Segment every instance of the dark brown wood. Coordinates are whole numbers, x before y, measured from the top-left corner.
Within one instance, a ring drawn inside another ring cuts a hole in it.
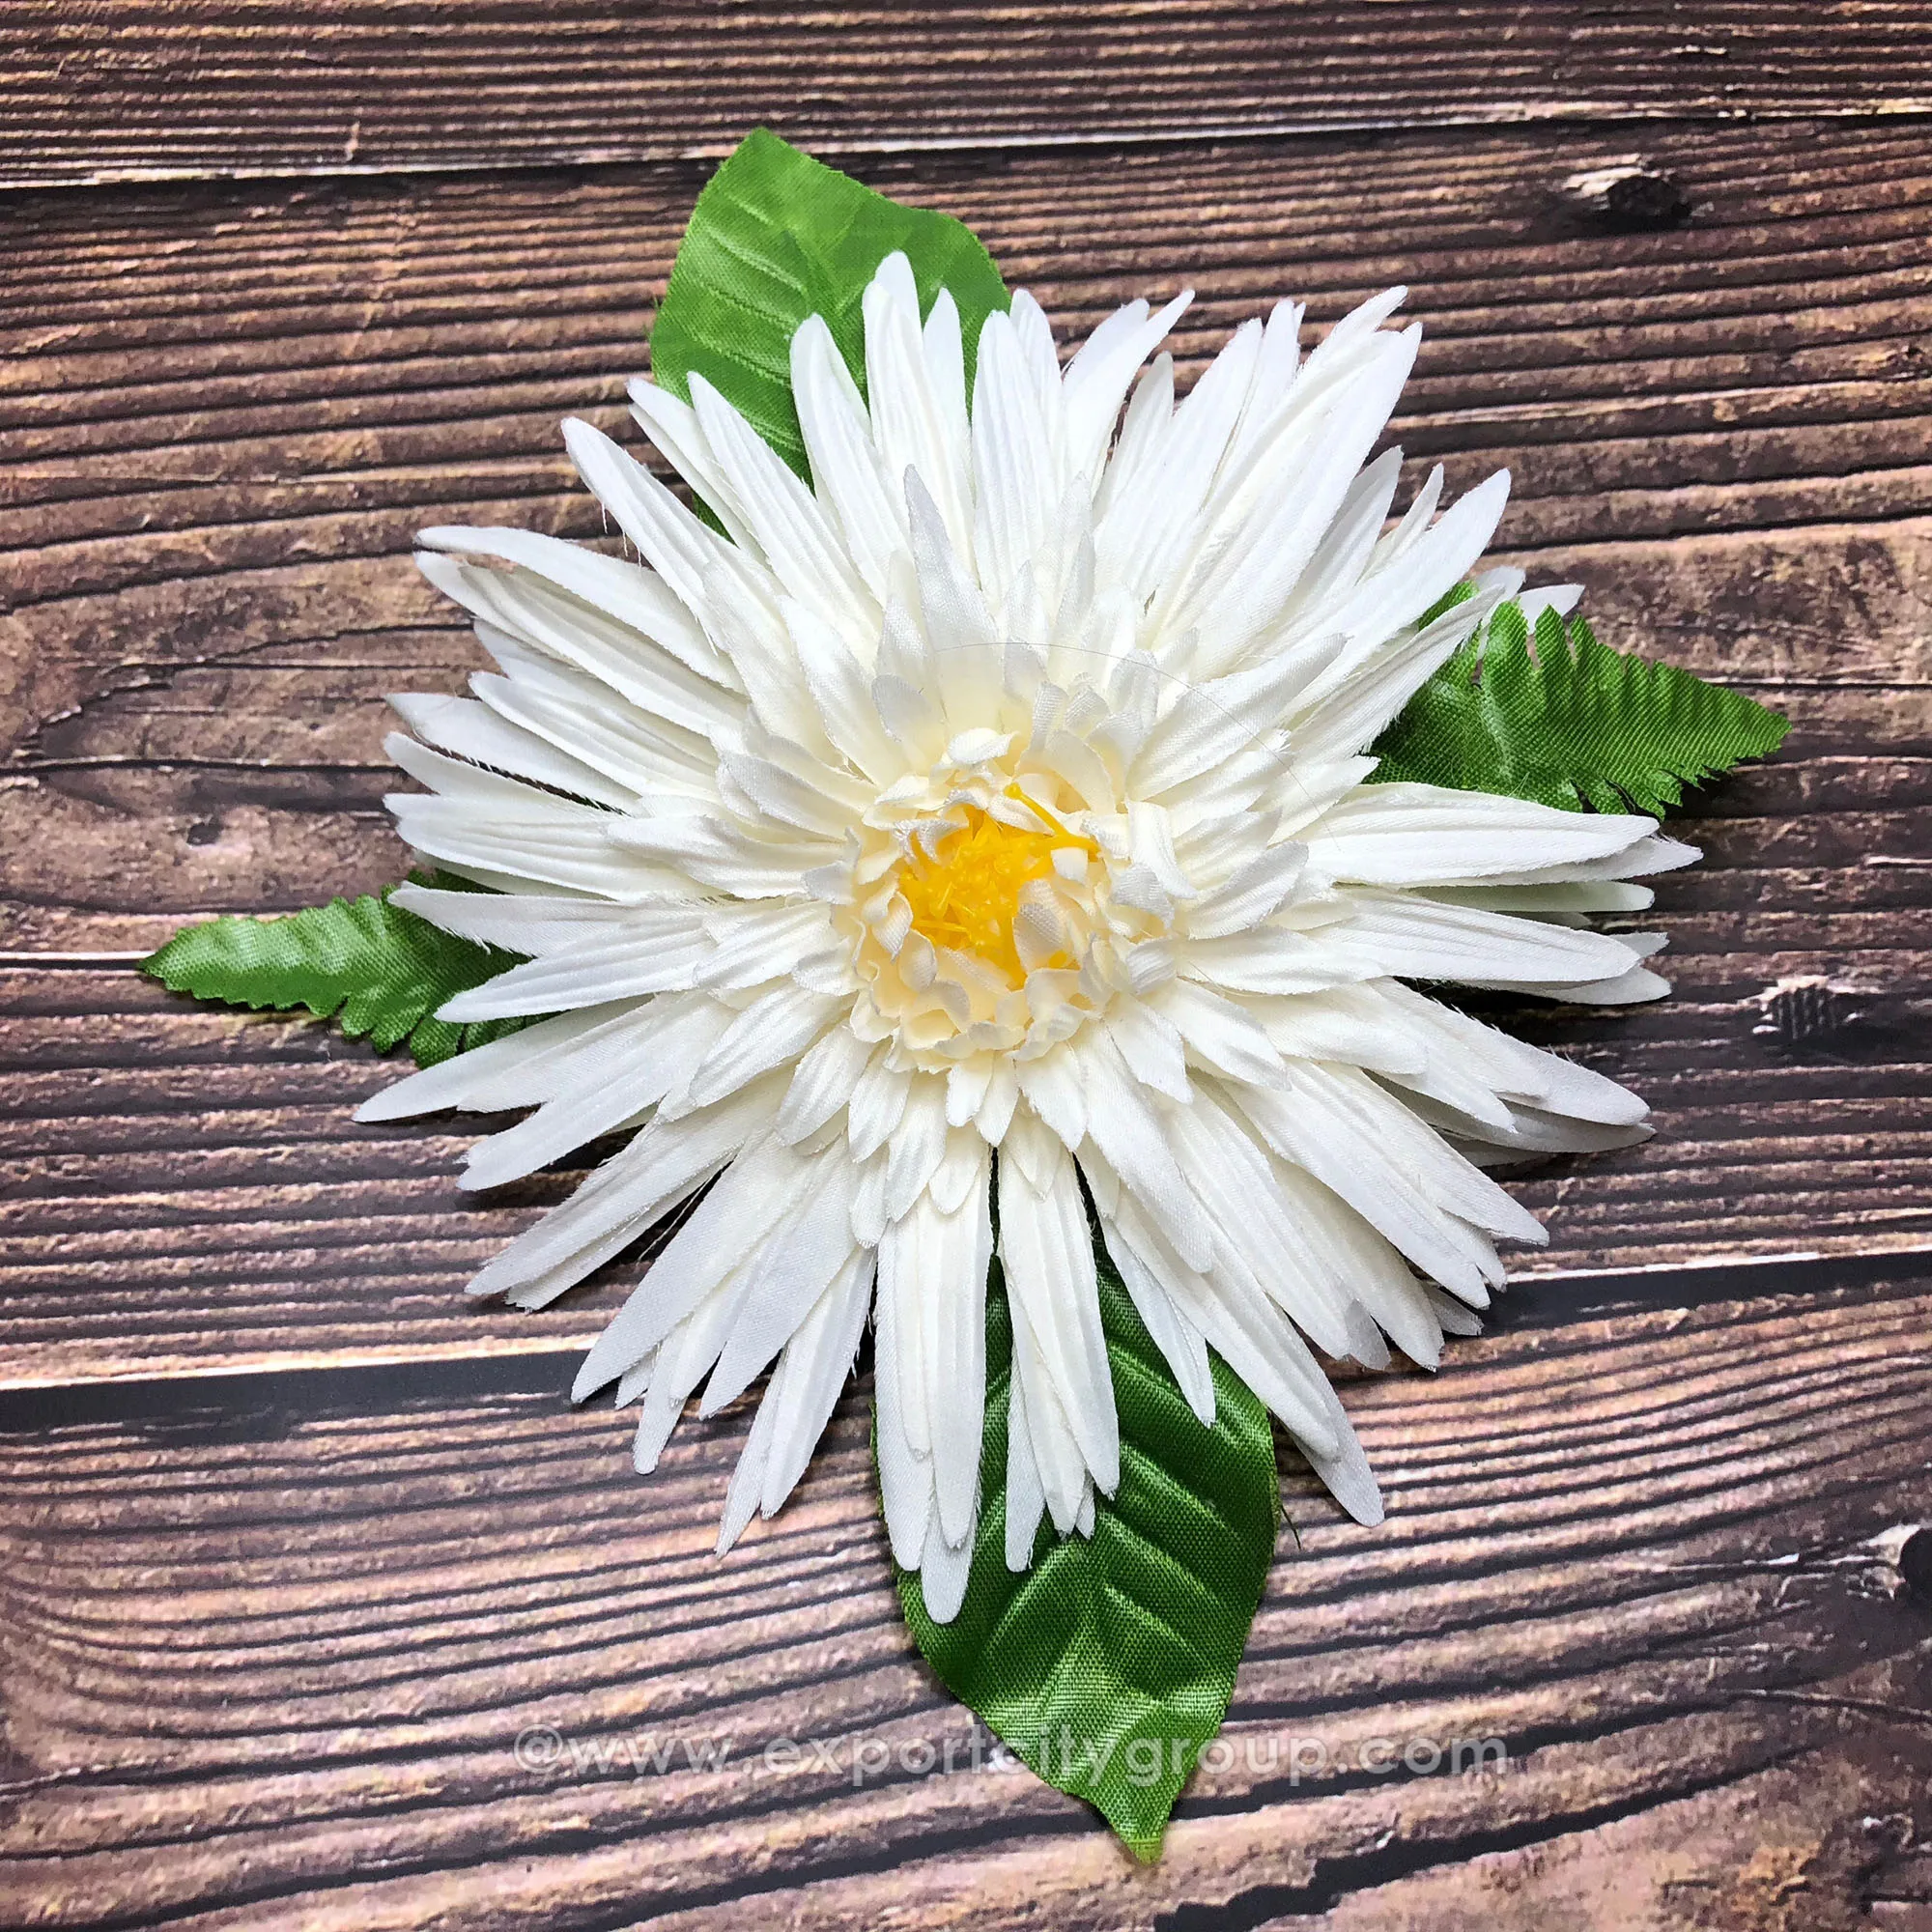
[[[1656,154],[1709,197],[1691,232],[1636,238],[1579,227],[1552,195],[1564,169],[1612,153],[1564,136],[1424,137],[1382,151],[1102,162],[1074,157],[891,179],[973,217],[1008,263],[1076,322],[1186,254],[1199,265],[1205,321],[1181,338],[1194,366],[1223,327],[1284,287],[1310,288],[1326,313],[1386,279],[1409,278],[1432,330],[1405,441],[1452,455],[1460,482],[1507,461],[1520,478],[1509,528],[1538,570],[1585,576],[1605,634],[1745,681],[1797,718],[1781,759],[1693,806],[1708,863],[1663,890],[1679,997],[1651,1011],[1526,1022],[1645,1090],[1660,1110],[1657,1142],[1521,1182],[1553,1236],[1526,1269],[1595,1269],[1738,1255],[1923,1244],[1932,1231],[1924,1114],[1932,942],[1927,868],[1928,472],[1873,454],[1924,443],[1925,404],[1909,356],[1924,275],[1896,266],[1903,131],[1811,128],[1671,134]],[[314,197],[257,191],[125,203],[119,227],[58,198],[39,205],[25,237],[14,412],[17,669],[14,783],[0,792],[6,944],[21,954],[145,951],[194,912],[269,910],[382,885],[408,863],[382,811],[385,690],[457,688],[475,652],[407,563],[408,532],[428,519],[512,519],[595,535],[595,514],[555,457],[554,416],[587,405],[611,424],[691,187],[676,172],[554,187],[422,185]],[[460,1284],[563,1179],[480,1203],[455,1189],[461,1123],[358,1131],[348,1111],[388,1074],[319,1028],[209,1011],[105,970],[26,971],[11,983],[5,1315],[13,1375],[33,1378],[548,1346],[593,1333],[616,1282],[536,1319],[464,1303]],[[1769,1008],[1787,981],[1835,984],[1833,1032],[1787,1039]],[[1378,192],[1389,210],[1367,255],[1354,213]]]
[[[1080,1808],[1022,1772],[912,1776],[927,1743],[969,1767],[968,1721],[921,1665],[898,1620],[871,1498],[863,1393],[847,1402],[801,1495],[721,1565],[709,1550],[744,1412],[685,1428],[647,1485],[628,1473],[625,1416],[517,1393],[318,1413],[317,1377],[256,1377],[198,1413],[194,1383],[150,1386],[45,1434],[43,1409],[0,1408],[11,1800],[0,1833],[0,1894],[48,1925],[611,1926],[687,1911],[698,1925],[1172,1926],[1308,1923],[1345,1898],[1350,1926],[1486,1923],[1531,1932],[1563,1895],[1591,1926],[1854,1927],[1873,1894],[1910,1881],[1910,1848],[1926,1831],[1928,1617],[1906,1530],[1932,1511],[1922,1454],[1932,1288],[1904,1281],[1504,1333],[1460,1348],[1440,1375],[1367,1378],[1348,1398],[1391,1495],[1390,1523],[1364,1532],[1291,1477],[1299,1548],[1285,1536],[1217,1757],[1184,1799],[1159,1866],[1137,1869]],[[1404,1750],[1500,1739],[1508,1769],[1371,1776],[1375,1738]],[[1778,1876],[1803,1880],[1804,1918],[1681,1917],[1686,1892],[1739,1895]],[[772,1740],[826,1740],[836,1769],[767,1770]],[[558,1769],[520,1770],[515,1740],[537,1725],[560,1736]],[[1409,1900],[1468,1860],[1441,1918],[1418,1918]],[[681,1753],[729,1743],[723,1771],[692,1771]]]
[[[463,649],[406,558],[412,530],[433,520],[512,520],[594,537],[597,512],[563,465],[555,418],[577,410],[611,426],[699,172],[673,170],[535,185],[509,182],[249,190],[21,201],[0,307],[0,422],[9,454],[0,543],[18,546],[0,595],[0,729],[15,776],[0,796],[0,949],[95,952],[144,947],[195,907],[270,907],[381,882],[396,862],[373,816],[382,690],[454,681]],[[1236,319],[1292,289],[1325,322],[1366,292],[1403,278],[1431,333],[1399,433],[1418,464],[1443,455],[1458,486],[1505,462],[1518,479],[1504,537],[1540,570],[1586,576],[1605,634],[1730,677],[1918,689],[1932,680],[1932,465],[1918,348],[1931,274],[1909,246],[1925,214],[1916,129],[1821,126],[1659,132],[1650,159],[1696,194],[1686,229],[1635,235],[1594,227],[1562,184],[1622,154],[1623,132],[1417,137],[1366,149],[1033,160],[889,167],[881,184],[973,218],[1005,263],[1077,328],[1131,289],[1194,279],[1203,297],[1179,344],[1193,367]],[[304,822],[318,806],[355,817],[321,854]]]
[[[0,185],[145,180],[159,175],[329,173],[658,159],[722,154],[760,122],[825,154],[1260,134],[1459,123],[1922,112],[1932,107],[1932,33],[1911,0],[1842,0],[1808,8],[1778,0],[1506,6],[1495,0],[1394,0],[1361,9],[1289,0],[1146,0],[1025,9],[942,0],[801,11],[762,0],[627,6],[506,0],[482,8],[442,0],[328,0],[298,13],[234,0],[114,1],[80,13],[58,0],[14,0],[0,69],[9,112],[0,138]]]
[[[120,968],[39,965],[0,975],[0,1151],[8,1175],[0,1230],[0,1311],[11,1378],[49,1379],[317,1359],[328,1350],[381,1356],[510,1350],[589,1339],[636,1270],[626,1264],[538,1317],[465,1302],[461,1283],[576,1176],[553,1175],[485,1198],[456,1188],[461,1148],[488,1124],[454,1120],[361,1129],[349,1117],[357,1101],[395,1075],[367,1050],[313,1024],[201,1008]],[[1798,719],[1790,753],[1696,802],[1681,829],[1706,848],[1705,865],[1662,885],[1673,999],[1623,1011],[1523,1009],[1509,1023],[1637,1087],[1657,1109],[1658,1138],[1640,1149],[1533,1170],[1514,1185],[1550,1228],[1550,1248],[1518,1257],[1526,1274],[1693,1263],[1713,1257],[1932,1247],[1932,902],[1921,856],[1932,844],[1924,705],[1906,694],[1773,689]],[[364,812],[221,803],[205,776],[165,768],[110,794],[143,836],[196,837],[190,810],[208,810],[219,834],[195,850],[218,897],[240,907],[287,890],[298,898],[392,878],[405,863],[375,804],[382,774],[351,768],[328,781],[334,795],[364,788]],[[116,871],[113,936],[159,938],[165,922],[132,908],[170,879],[165,860]],[[312,684],[268,674],[261,722],[326,717],[343,680],[333,671]],[[69,838],[49,848],[47,893],[72,892],[84,818],[68,816]],[[101,712],[124,744],[142,708]]]
[[[1932,1499],[1923,1466],[1932,1230],[1932,461],[1925,144],[1932,38],[1909,5],[1241,6],[590,11],[340,0],[301,14],[183,1],[79,12],[26,0],[0,49],[0,183],[121,182],[0,198],[0,1922],[107,1927],[916,1926],[1838,1932],[1932,1928]],[[1659,1108],[1655,1142],[1513,1182],[1553,1232],[1487,1337],[1454,1346],[1439,1376],[1361,1377],[1344,1390],[1391,1498],[1383,1529],[1346,1526],[1302,1478],[1226,1732],[1232,1760],[1197,1777],[1156,1869],[1136,1870],[1086,1811],[1020,1773],[852,1776],[851,1737],[963,1747],[969,1729],[903,1634],[873,1509],[862,1381],[792,1507],[719,1566],[708,1551],[747,1410],[682,1429],[652,1482],[630,1474],[627,1419],[563,1402],[573,1359],[635,1266],[533,1316],[464,1302],[462,1279],[573,1176],[478,1200],[455,1188],[464,1122],[357,1128],[350,1110],[390,1071],[325,1029],[177,1001],[127,966],[193,913],[284,908],[386,882],[405,863],[382,813],[384,691],[458,688],[475,654],[406,560],[414,527],[461,518],[599,535],[554,434],[568,412],[623,431],[622,394],[705,161],[765,118],[897,194],[961,213],[1072,332],[1131,292],[1201,289],[1178,346],[1190,374],[1236,320],[1291,292],[1321,325],[1397,279],[1430,331],[1399,432],[1412,464],[1516,473],[1505,541],[1540,574],[1581,577],[1604,634],[1742,683],[1793,714],[1788,750],[1690,808],[1706,866],[1664,883],[1675,998],[1641,1011],[1511,1013],[1509,1022],[1639,1085]],[[1509,1771],[1384,1777],[1360,1766],[1371,1739],[1503,1739]],[[839,1770],[763,1771],[756,1753],[773,1737],[838,1740]],[[532,1775],[512,1752],[526,1726],[554,1725],[587,1763]],[[730,1738],[730,1765],[702,1774],[680,1752]],[[667,1773],[611,1753],[671,1747]]]

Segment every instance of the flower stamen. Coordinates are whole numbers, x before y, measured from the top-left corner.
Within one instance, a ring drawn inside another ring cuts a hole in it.
[[[1053,853],[1070,847],[1093,851],[1092,845],[1053,820],[1058,832],[1037,832],[1010,827],[971,806],[965,808],[968,824],[941,840],[929,862],[914,855],[902,869],[897,884],[912,911],[912,925],[936,947],[972,954],[998,967],[1017,984],[1027,976],[1012,935],[1025,887],[1053,873]],[[1057,952],[1046,964],[1057,967],[1072,966],[1072,959]]]

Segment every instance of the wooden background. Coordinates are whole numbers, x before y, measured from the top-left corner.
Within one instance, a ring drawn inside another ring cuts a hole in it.
[[[71,1927],[923,1927],[1744,1928],[1932,1928],[1932,41],[1919,1],[1299,5],[1168,0],[1037,7],[934,0],[864,10],[526,0],[9,0],[0,48],[0,1922]],[[1320,323],[1397,278],[1429,330],[1399,438],[1461,487],[1501,461],[1518,476],[1503,541],[1537,572],[1582,575],[1602,633],[1734,680],[1792,713],[1788,750],[1690,808],[1706,866],[1663,887],[1677,997],[1636,1013],[1546,1009],[1524,1027],[1647,1091],[1662,1131],[1642,1150],[1542,1169],[1520,1186],[1552,1230],[1490,1334],[1453,1348],[1441,1372],[1362,1378],[1347,1394],[1391,1501],[1386,1526],[1358,1530],[1290,1475],[1301,1548],[1285,1539],[1229,1716],[1234,1763],[1197,1776],[1155,1868],[1136,1869],[1087,1811],[1019,1773],[852,1773],[851,1736],[940,1746],[967,1731],[902,1633],[869,1492],[862,1383],[791,1508],[718,1565],[712,1531],[746,1414],[684,1428],[653,1481],[630,1475],[626,1421],[562,1394],[624,1271],[537,1317],[463,1304],[461,1280],[569,1178],[464,1198],[444,1125],[358,1128],[350,1109],[390,1071],[318,1028],[195,1009],[128,970],[188,914],[289,907],[392,879],[404,862],[381,810],[383,693],[457,686],[472,648],[407,561],[416,526],[499,519],[595,536],[554,428],[571,411],[613,427],[684,218],[712,159],[762,120],[895,193],[958,213],[1070,328],[1132,292],[1201,288],[1179,347],[1192,370],[1236,319],[1295,292]],[[1372,1739],[1503,1738],[1506,1772],[1376,1776],[1360,1752]],[[588,1752],[582,1768],[520,1769],[513,1743],[536,1724]],[[757,1755],[778,1738],[842,1740],[786,1772]],[[730,1743],[723,1772],[679,1755]]]

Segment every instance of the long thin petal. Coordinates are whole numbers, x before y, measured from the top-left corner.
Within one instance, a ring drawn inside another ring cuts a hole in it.
[[[1074,1162],[1055,1137],[1026,1116],[1009,1132],[1008,1147],[1016,1153],[1015,1139],[1031,1142],[1031,1162],[1006,1156],[1000,1166],[1000,1252],[1016,1324],[1023,1324],[1064,1410],[1086,1463],[1100,1488],[1111,1494],[1120,1480],[1120,1439],[1111,1375],[1101,1324],[1092,1245]]]

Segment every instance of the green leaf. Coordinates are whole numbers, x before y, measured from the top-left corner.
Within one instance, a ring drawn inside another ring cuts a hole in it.
[[[431,1017],[446,1000],[507,970],[519,956],[456,937],[390,902],[388,889],[377,896],[362,896],[270,919],[225,917],[185,927],[141,965],[175,991],[259,1010],[305,1009],[322,1019],[336,1017],[348,1037],[367,1037],[382,1051],[406,1038],[419,1065],[428,1065],[528,1024],[522,1019],[455,1024]]]
[[[997,1264],[988,1293],[986,1422],[981,1468],[982,1510],[965,1600],[953,1622],[937,1626],[926,1614],[917,1572],[897,1572],[906,1619],[920,1648],[946,1684],[1044,1780],[1095,1805],[1137,1857],[1155,1857],[1169,1814],[1201,1748],[1219,1729],[1274,1549],[1281,1508],[1271,1423],[1261,1404],[1217,1357],[1213,1364],[1218,1418],[1205,1429],[1183,1400],[1105,1254],[1098,1255],[1101,1309],[1122,1431],[1122,1480],[1115,1498],[1098,1500],[1093,1536],[1059,1539],[1043,1521],[1030,1572],[1013,1575],[1005,1563],[1006,1450],[1011,1327]]]
[[[1580,617],[1568,623],[1548,609],[1538,615],[1532,654],[1529,627],[1520,605],[1511,602],[1434,674],[1372,749],[1381,760],[1375,781],[1409,781],[1511,795],[1571,810],[1637,810],[1659,815],[1681,801],[1683,788],[1776,750],[1789,728],[1787,719],[1739,693],[1711,684],[1674,666],[1617,652],[1602,644]]]
[[[861,302],[865,289],[887,254],[905,251],[925,309],[943,286],[952,290],[961,316],[969,391],[980,327],[989,313],[1009,307],[1009,294],[985,248],[963,223],[938,213],[900,206],[758,128],[722,164],[698,196],[651,334],[652,372],[663,386],[688,401],[691,373],[703,374],[802,477],[809,468],[791,394],[789,346],[797,327],[812,313],[823,315],[862,391],[865,385]]]

